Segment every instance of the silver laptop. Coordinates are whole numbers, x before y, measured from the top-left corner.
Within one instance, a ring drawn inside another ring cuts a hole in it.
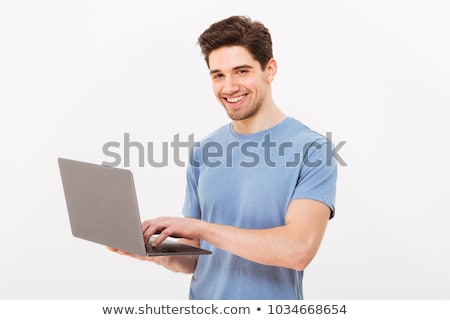
[[[191,255],[210,254],[210,251],[182,244],[174,240],[167,239],[157,247],[144,243],[142,228],[132,171],[68,159],[58,158],[58,161],[72,233],[75,237],[101,244],[143,256],[184,255]]]

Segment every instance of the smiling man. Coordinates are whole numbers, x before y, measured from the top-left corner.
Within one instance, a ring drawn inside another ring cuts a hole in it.
[[[198,147],[193,149],[191,165],[187,168],[187,186],[183,217],[163,217],[143,222],[143,231],[146,242],[154,233],[161,233],[152,244],[156,246],[169,236],[181,237],[183,242],[212,250],[212,255],[180,257],[133,257],[158,263],[171,270],[179,272],[193,273],[189,298],[194,299],[303,299],[302,279],[304,270],[317,253],[329,219],[333,218],[337,172],[336,161],[328,161],[326,153],[330,148],[330,141],[292,117],[285,115],[272,99],[271,85],[277,72],[277,64],[273,56],[271,36],[267,28],[259,22],[240,16],[233,16],[211,25],[198,39],[210,73],[214,94],[232,121],[204,138]],[[211,146],[215,151],[216,161],[211,161]],[[226,150],[225,154],[216,151]],[[225,158],[218,162],[221,155]]]

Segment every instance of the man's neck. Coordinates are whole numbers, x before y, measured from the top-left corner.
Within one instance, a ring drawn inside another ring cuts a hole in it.
[[[273,102],[270,106],[261,110],[256,114],[249,118],[242,120],[237,121],[233,121],[233,127],[235,131],[240,134],[251,134],[263,131],[272,127],[283,121],[287,117]]]

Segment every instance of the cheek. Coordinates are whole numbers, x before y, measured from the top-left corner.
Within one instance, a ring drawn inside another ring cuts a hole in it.
[[[215,96],[218,97],[221,91],[221,86],[217,84],[213,83],[212,85],[212,89]]]
[[[248,79],[243,79],[241,82],[241,86],[245,88],[250,91],[258,91],[259,83],[257,80],[258,79],[250,78],[246,78]]]

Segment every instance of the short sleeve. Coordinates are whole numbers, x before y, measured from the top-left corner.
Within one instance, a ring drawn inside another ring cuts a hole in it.
[[[312,199],[322,202],[330,208],[330,219],[334,218],[335,210],[336,182],[337,180],[337,165],[335,157],[333,157],[333,144],[328,140],[322,143],[316,142],[311,143],[304,154],[299,175],[292,199]]]

